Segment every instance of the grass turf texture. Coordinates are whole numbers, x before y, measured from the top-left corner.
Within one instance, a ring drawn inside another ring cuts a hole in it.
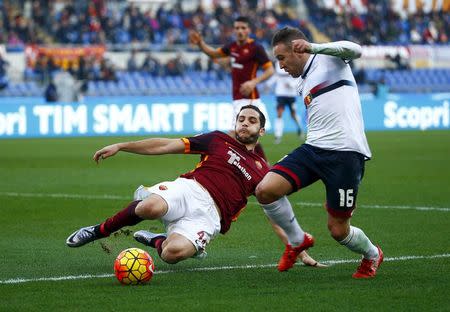
[[[0,207],[2,266],[0,277],[1,311],[81,310],[110,311],[270,311],[300,310],[305,311],[381,310],[404,311],[426,311],[449,310],[450,257],[415,259],[391,259],[396,257],[441,255],[450,253],[449,239],[450,211],[385,208],[377,210],[366,205],[422,207],[450,207],[450,131],[429,132],[372,132],[367,135],[375,158],[366,164],[366,172],[358,198],[359,206],[351,222],[362,228],[375,243],[380,243],[388,260],[382,266],[377,277],[372,280],[352,280],[351,275],[357,267],[358,256],[340,246],[330,238],[326,226],[326,211],[320,206],[324,200],[324,188],[320,182],[290,197],[302,227],[316,236],[316,245],[309,253],[318,260],[352,260],[356,262],[335,264],[323,270],[298,266],[286,273],[278,273],[274,265],[284,249],[271,229],[262,212],[253,199],[227,235],[219,237],[208,246],[209,257],[203,261],[189,260],[173,266],[163,263],[151,249],[158,272],[147,286],[122,287],[113,276],[113,260],[122,249],[141,246],[125,233],[103,240],[110,253],[105,252],[98,241],[76,250],[66,247],[65,238],[79,227],[99,223],[125,205],[138,184],[149,185],[161,181],[174,179],[181,173],[193,168],[198,160],[197,156],[170,155],[149,157],[122,153],[97,165],[90,159],[97,148],[114,142],[135,139],[127,137],[0,140]],[[273,163],[298,144],[295,135],[286,135],[281,145],[272,145],[273,137],[268,136],[262,139],[266,152]],[[93,278],[56,281],[40,280],[23,283],[4,283],[15,278],[32,279],[87,275],[97,275]],[[146,221],[128,230],[147,229],[158,231],[162,229],[159,222]],[[103,195],[117,196],[117,199],[98,198]],[[214,268],[200,272],[198,268]],[[235,266],[229,270],[223,266]]]

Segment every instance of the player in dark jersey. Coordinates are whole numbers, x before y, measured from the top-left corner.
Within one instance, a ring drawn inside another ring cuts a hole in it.
[[[250,21],[247,17],[240,16],[234,22],[234,32],[236,40],[221,47],[216,49],[205,43],[199,33],[195,32],[190,32],[190,42],[196,45],[206,54],[212,58],[220,58],[229,57],[232,77],[233,115],[231,120],[235,121],[235,117],[243,106],[248,105],[253,105],[258,106],[267,117],[267,111],[259,96],[256,86],[263,81],[267,80],[274,72],[273,66],[264,48],[259,44],[249,37],[251,32]],[[255,152],[265,158],[263,150],[257,145]],[[230,124],[230,130],[231,136],[233,136],[234,124]],[[257,71],[260,67],[263,71],[262,75],[257,76]]]
[[[140,186],[135,194],[135,200],[122,210],[101,224],[82,228],[70,235],[66,242],[69,247],[78,247],[97,239],[105,237],[125,226],[132,226],[146,219],[152,220],[159,219],[164,223],[167,233],[155,234],[145,231],[139,231],[134,234],[136,240],[157,249],[162,259],[169,263],[175,263],[193,256],[201,257],[205,256],[205,248],[211,239],[220,233],[225,234],[229,229],[232,221],[236,219],[247,203],[247,198],[254,193],[257,186],[269,169],[265,161],[253,151],[259,137],[264,134],[265,117],[256,106],[244,106],[237,117],[235,138],[218,131],[180,139],[155,138],[138,141],[113,144],[102,148],[94,154],[94,159],[97,163],[102,159],[113,156],[120,151],[149,155],[154,155],[184,153],[201,155],[200,163],[190,172],[184,174],[174,181],[163,182],[148,188]],[[284,198],[291,210],[289,218],[293,218],[290,228],[284,228],[291,240],[301,240],[304,234],[293,215],[289,202]],[[306,264],[314,265],[316,261],[307,257]]]

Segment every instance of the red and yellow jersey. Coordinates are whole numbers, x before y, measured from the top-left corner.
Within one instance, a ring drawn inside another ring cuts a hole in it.
[[[233,100],[246,99],[255,99],[259,98],[259,93],[256,87],[249,96],[245,96],[239,92],[241,84],[256,77],[256,74],[259,67],[265,69],[273,65],[269,59],[266,52],[263,47],[252,39],[248,39],[246,43],[240,46],[236,41],[223,46],[217,50],[224,56],[230,56],[233,92]]]
[[[236,219],[240,212],[247,205],[247,198],[253,194],[257,185],[268,171],[269,167],[264,160],[252,151],[247,150],[246,147],[225,133],[218,131],[207,133],[192,137],[183,138],[185,145],[185,153],[192,154],[201,154],[201,159],[195,169],[180,176],[184,178],[194,179],[204,187],[210,194],[221,212],[221,233],[226,233],[229,229],[232,221]]]

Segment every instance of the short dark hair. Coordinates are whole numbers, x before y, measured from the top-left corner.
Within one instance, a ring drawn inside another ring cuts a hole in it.
[[[249,18],[246,16],[239,16],[233,21],[237,22],[241,22],[245,23],[250,27],[251,27],[251,23]]]
[[[299,39],[309,40],[308,39],[304,33],[300,30],[296,28],[289,27],[287,26],[277,31],[274,35],[272,39],[272,47],[273,47],[281,43],[286,45],[287,46],[291,46],[291,42],[294,40]]]
[[[252,109],[259,113],[260,128],[264,128],[265,127],[266,119],[265,115],[262,112],[257,106],[253,105],[249,104],[251,105],[248,105],[242,106],[239,112],[236,117],[236,121],[237,120],[239,116],[241,111],[245,109]]]

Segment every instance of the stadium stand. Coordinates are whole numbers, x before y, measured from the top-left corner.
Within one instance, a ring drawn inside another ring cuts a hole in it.
[[[6,82],[0,92],[0,96],[42,96],[49,80],[61,70],[67,70],[82,83],[86,95],[187,95],[228,94],[232,82],[220,67],[203,68],[199,63],[179,63],[182,57],[178,56],[170,60],[163,60],[150,53],[168,50],[192,50],[187,43],[188,31],[192,28],[201,31],[206,41],[218,45],[231,39],[233,18],[239,14],[249,15],[254,23],[254,37],[268,48],[272,35],[276,29],[287,25],[301,28],[309,36],[319,33],[322,40],[352,40],[364,45],[409,45],[414,44],[437,45],[448,45],[450,23],[448,2],[430,1],[379,1],[375,3],[363,0],[344,0],[303,1],[305,12],[297,12],[293,1],[282,1],[274,7],[259,6],[257,1],[228,1],[228,6],[219,1],[207,9],[199,5],[189,10],[184,9],[180,1],[169,1],[171,5],[144,7],[125,1],[34,1],[0,1],[0,13],[3,17],[0,26],[0,41],[5,43],[8,51],[20,51],[33,44],[102,45],[109,51],[125,50],[146,54],[146,60],[141,62],[134,59],[132,68],[119,67],[106,58],[84,57],[73,63],[57,63],[50,57],[39,57],[33,66],[25,67],[22,81],[9,82],[4,73],[0,79]],[[448,92],[450,88],[450,68],[417,68],[407,65],[390,68],[355,68],[355,74],[363,92],[371,92],[376,84],[384,82],[391,92]]]

